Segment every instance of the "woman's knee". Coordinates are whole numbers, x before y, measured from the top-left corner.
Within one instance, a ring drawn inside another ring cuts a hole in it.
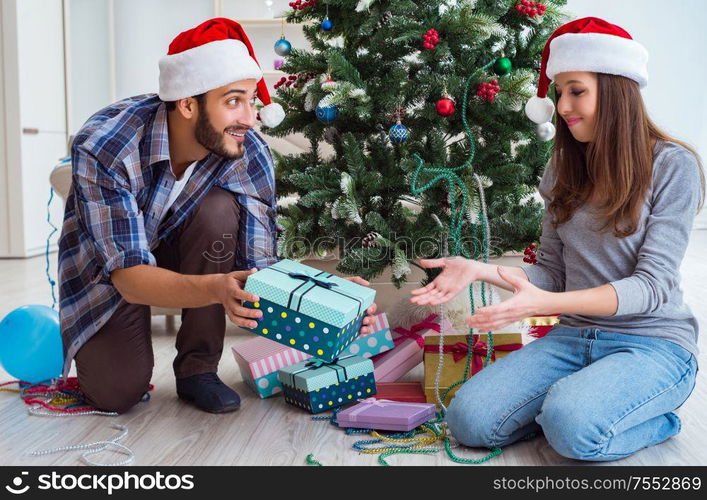
[[[504,409],[500,407],[501,401],[493,397],[488,397],[482,392],[473,389],[473,378],[464,385],[469,385],[470,390],[459,390],[452,400],[447,410],[446,419],[450,433],[461,443],[470,447],[481,447],[492,448],[498,446],[499,437],[498,433]]]
[[[606,430],[602,428],[600,416],[588,414],[587,406],[575,395],[554,387],[549,390],[538,415],[535,420],[541,427],[548,442],[557,453],[567,458],[579,460],[603,460],[601,452],[609,439]]]

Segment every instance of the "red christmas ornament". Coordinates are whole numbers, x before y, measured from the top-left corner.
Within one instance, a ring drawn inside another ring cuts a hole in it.
[[[439,115],[443,117],[448,117],[453,115],[456,110],[454,101],[448,97],[443,97],[437,101],[436,106],[436,110]]]

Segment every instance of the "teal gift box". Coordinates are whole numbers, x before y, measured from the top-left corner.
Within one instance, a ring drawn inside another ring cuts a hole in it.
[[[261,299],[257,303],[243,302],[245,307],[260,309],[264,314],[258,321],[258,327],[244,329],[326,361],[332,361],[357,337],[368,307],[374,302],[375,290],[299,263],[284,259],[247,277],[245,290],[255,294]]]
[[[331,363],[315,358],[281,369],[278,373],[278,378],[282,386],[286,402],[308,410],[313,413],[318,413],[372,396],[376,393],[375,379],[373,373],[374,368],[371,360],[358,356],[348,355],[340,358]]]

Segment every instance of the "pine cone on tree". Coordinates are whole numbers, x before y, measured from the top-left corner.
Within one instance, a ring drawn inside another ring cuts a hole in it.
[[[362,240],[362,247],[365,248],[372,248],[377,246],[376,241],[376,239],[381,237],[380,233],[374,232],[369,232]]]
[[[377,23],[375,28],[376,30],[381,28],[387,25],[390,20],[393,16],[391,12],[390,11],[386,11],[382,16],[378,23]]]

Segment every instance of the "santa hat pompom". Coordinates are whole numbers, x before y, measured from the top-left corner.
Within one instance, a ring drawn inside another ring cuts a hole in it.
[[[286,116],[284,110],[280,104],[276,103],[272,103],[260,109],[260,120],[266,127],[273,128],[280,124]]]
[[[537,124],[545,123],[552,119],[555,109],[553,101],[547,97],[542,98],[534,96],[526,103],[525,110],[526,116],[532,121]]]

